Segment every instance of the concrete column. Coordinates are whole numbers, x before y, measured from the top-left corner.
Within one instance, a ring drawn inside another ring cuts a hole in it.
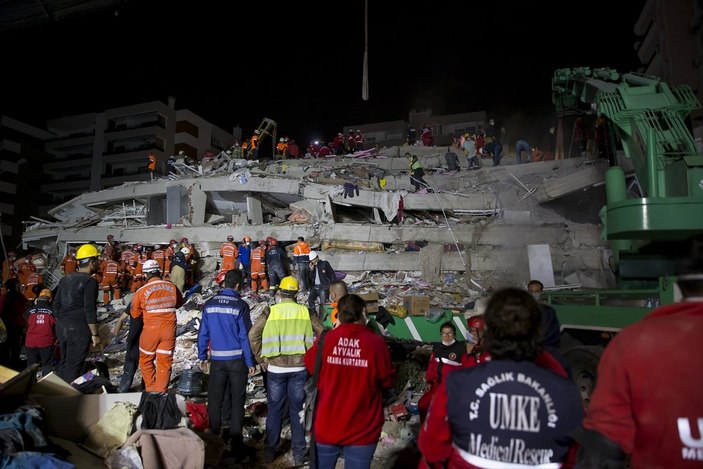
[[[263,225],[263,216],[262,205],[259,199],[254,197],[248,196],[246,198],[248,217],[248,221],[253,225]]]

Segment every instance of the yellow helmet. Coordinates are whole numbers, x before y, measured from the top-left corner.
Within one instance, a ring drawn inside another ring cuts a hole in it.
[[[77,250],[76,255],[76,260],[80,260],[88,258],[97,257],[99,256],[99,252],[95,246],[91,244],[84,244]]]
[[[49,299],[50,301],[53,295],[51,290],[47,288],[44,289],[42,289],[39,295],[39,298],[43,298],[44,297]]]
[[[298,291],[299,289],[299,285],[298,280],[291,276],[287,276],[282,279],[279,288],[283,290],[294,291]]]

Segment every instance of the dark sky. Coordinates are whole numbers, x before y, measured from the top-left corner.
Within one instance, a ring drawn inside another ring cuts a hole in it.
[[[3,46],[0,113],[41,126],[45,119],[176,96],[177,108],[187,108],[228,131],[239,122],[248,136],[265,116],[279,122],[279,134],[287,134],[306,144],[309,138],[330,137],[345,125],[407,119],[409,109],[432,109],[435,115],[480,110],[505,121],[517,114],[528,120],[553,113],[550,97],[551,75],[556,68],[576,66],[609,67],[628,72],[638,69],[633,26],[646,0],[623,2],[596,0],[584,3],[516,0],[418,2],[369,0],[369,102],[361,99],[364,40],[364,1],[290,2],[255,2],[134,0],[123,3],[117,15],[113,9],[47,25],[0,33]]]

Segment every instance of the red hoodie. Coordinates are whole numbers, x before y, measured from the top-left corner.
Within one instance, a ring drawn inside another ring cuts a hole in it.
[[[382,402],[382,389],[391,387],[394,383],[395,371],[392,367],[390,354],[384,339],[363,325],[354,323],[346,323],[326,333],[323,346],[321,372],[318,381],[318,398],[313,429],[317,443],[345,446],[374,444],[378,441],[384,421]],[[305,365],[311,375],[314,371],[317,348],[317,342],[305,354]]]

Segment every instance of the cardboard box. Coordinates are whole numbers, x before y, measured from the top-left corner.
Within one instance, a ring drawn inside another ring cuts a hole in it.
[[[404,306],[410,315],[417,316],[424,315],[430,311],[430,298],[427,296],[412,295],[404,297]]]
[[[372,292],[371,293],[361,294],[358,295],[366,302],[366,313],[377,313],[379,310],[379,297],[378,293]]]

